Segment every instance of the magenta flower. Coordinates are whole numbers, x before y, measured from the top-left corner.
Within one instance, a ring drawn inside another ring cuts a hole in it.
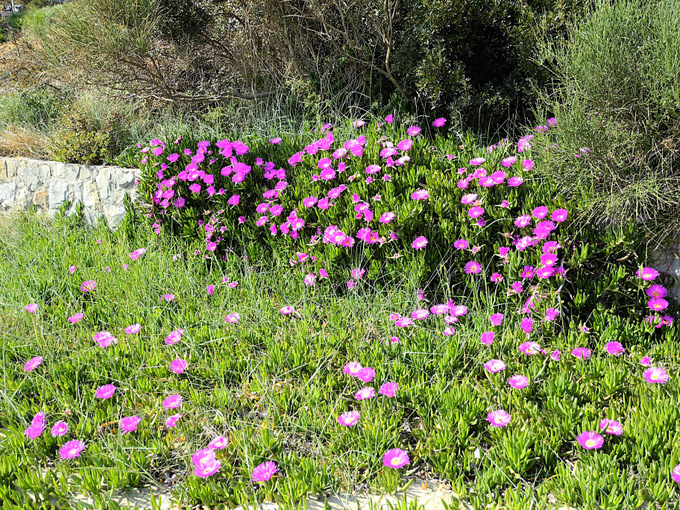
[[[516,187],[520,186],[523,182],[523,178],[521,177],[516,176],[508,179],[507,184],[511,187]]]
[[[568,215],[568,214],[567,210],[563,209],[558,209],[552,212],[551,219],[554,221],[559,223],[563,222],[567,219]]]
[[[181,339],[184,332],[184,330],[182,329],[177,329],[168,334],[166,338],[165,339],[165,344],[168,345],[172,345],[178,343]]]
[[[54,437],[59,437],[64,435],[68,432],[69,428],[69,426],[66,422],[62,421],[58,421],[52,426],[51,431],[51,435]]]
[[[393,212],[386,212],[380,216],[379,221],[380,222],[384,224],[389,224],[394,218],[395,220],[396,214]]]
[[[134,324],[125,328],[125,333],[128,334],[137,334],[141,329],[141,324]]]
[[[359,280],[363,277],[365,273],[365,269],[357,268],[356,268],[351,271],[351,275],[353,279],[358,280]]]
[[[527,355],[532,355],[540,353],[541,351],[539,344],[535,342],[525,342],[519,345],[519,350]]]
[[[29,427],[25,429],[24,433],[29,439],[34,440],[40,436],[44,430],[45,426],[45,420],[46,412],[38,412],[33,418]]]
[[[76,313],[68,318],[68,321],[74,324],[76,324],[82,320],[84,316],[84,314],[82,313]]]
[[[85,281],[82,283],[80,288],[82,292],[90,292],[95,290],[96,286],[96,282],[92,280],[87,280],[89,281]]]
[[[357,411],[346,412],[341,414],[338,418],[338,423],[343,426],[350,427],[354,426],[360,419],[360,413]]]
[[[139,424],[141,420],[141,418],[137,416],[128,416],[130,417],[125,417],[120,420],[120,426],[121,430],[125,433],[136,431]]]
[[[172,294],[164,294],[161,299],[161,300],[165,300],[166,302],[170,302],[174,300],[175,298],[176,297]]]
[[[277,465],[273,462],[269,461],[263,463],[259,465],[253,470],[252,475],[252,480],[256,482],[265,482],[271,479],[272,477],[278,470]]]
[[[650,267],[644,267],[635,273],[639,278],[643,280],[650,281],[654,280],[659,275],[658,271]]]
[[[180,414],[176,414],[171,416],[167,418],[165,423],[166,427],[171,428],[175,427],[177,423],[177,421],[184,415]]]
[[[416,136],[421,132],[421,128],[420,128],[416,126],[412,126],[407,129],[407,134],[410,136]]]
[[[495,313],[497,314],[492,314],[489,318],[493,326],[497,326],[501,325],[502,321],[503,321],[504,315],[499,313]]]
[[[661,285],[655,284],[649,287],[646,292],[649,297],[659,298],[663,298],[667,296],[667,289]]]
[[[373,379],[375,375],[375,370],[372,368],[368,367],[364,367],[354,376],[359,379],[365,383],[369,383]]]
[[[502,410],[497,410],[492,412],[487,415],[487,421],[489,421],[492,426],[499,427],[504,427],[511,422],[511,416],[506,411]]]
[[[414,322],[412,319],[404,317],[400,317],[395,321],[395,325],[402,328],[410,326],[414,324]]]
[[[680,483],[680,463],[679,465],[675,466],[672,471],[671,474],[672,478],[675,482]]]
[[[646,367],[650,367],[652,363],[651,360],[651,358],[647,356],[641,358],[640,363],[641,365]]]
[[[606,419],[602,419],[600,423],[600,429],[604,431],[605,433],[619,436],[622,435],[623,431],[621,424],[615,420]]]
[[[495,339],[495,333],[491,331],[488,331],[481,334],[481,343],[485,345],[492,345]]]
[[[444,304],[437,304],[439,305],[434,305],[430,308],[430,312],[435,315],[442,315],[447,313],[448,311],[448,306]]]
[[[210,449],[203,449],[205,450],[200,450],[193,454],[191,460],[195,467],[194,472],[195,476],[205,478],[211,476],[217,472],[221,466],[221,462],[217,460],[214,450]]]
[[[496,359],[492,359],[484,364],[484,368],[491,373],[496,373],[501,371],[505,369],[506,365],[503,361]]]
[[[389,382],[382,385],[379,389],[379,394],[388,397],[395,397],[398,389],[398,384],[394,382]]]
[[[414,200],[424,200],[429,198],[429,193],[425,190],[420,189],[412,193],[411,198]]]
[[[240,314],[238,313],[231,313],[225,316],[225,322],[230,323],[238,323],[240,320]]]
[[[41,356],[37,356],[32,358],[25,363],[23,370],[26,372],[32,371],[36,368],[42,363],[43,359]]]
[[[184,372],[188,365],[187,361],[178,358],[169,363],[169,369],[173,372],[177,374],[181,374]]]
[[[469,245],[468,241],[463,239],[460,239],[454,242],[454,246],[455,248],[460,250],[463,249],[467,249]]]
[[[560,312],[557,309],[553,308],[548,308],[546,311],[546,320],[548,321],[552,321],[556,319]]]
[[[356,377],[361,371],[364,367],[358,362],[351,362],[346,364],[343,368],[343,373]]]
[[[530,318],[523,318],[520,325],[521,328],[525,333],[530,334],[533,330],[533,320]]]
[[[577,437],[577,441],[583,448],[588,449],[598,449],[602,447],[605,439],[594,431],[587,431],[582,433]]]
[[[476,206],[471,208],[468,211],[468,216],[471,218],[477,218],[481,216],[485,213],[485,209],[480,206]]]
[[[375,396],[375,392],[373,388],[371,387],[363,387],[355,394],[355,398],[358,400],[370,399],[374,397]]]
[[[625,350],[620,342],[613,341],[605,344],[605,350],[611,355],[620,356],[623,352],[624,354]]]
[[[110,385],[105,385],[96,389],[95,396],[97,398],[103,399],[107,399],[111,398],[116,391],[117,387],[109,384]]]
[[[652,310],[656,311],[660,311],[665,309],[668,307],[669,303],[665,299],[661,298],[653,297],[655,298],[651,298],[648,302],[648,307]]]
[[[285,306],[280,309],[280,313],[283,315],[289,315],[293,313],[294,312],[294,308],[291,306]]]
[[[99,346],[103,348],[108,348],[113,344],[118,342],[117,338],[113,336],[110,332],[106,331],[101,331],[97,333],[93,336],[94,342]]]
[[[145,254],[147,250],[145,248],[142,248],[135,250],[129,254],[130,259],[135,260],[136,260],[141,256]]]
[[[222,436],[218,436],[209,443],[208,448],[215,450],[217,450],[224,449],[228,444],[228,440],[226,437]]]
[[[454,317],[458,317],[466,315],[468,311],[467,307],[463,305],[459,305],[453,306],[451,302],[449,304],[449,308],[450,312]]]
[[[214,293],[215,287],[214,285],[209,285],[206,287],[206,291],[208,295],[212,295]]]
[[[162,402],[162,406],[167,410],[178,408],[182,405],[183,400],[182,396],[178,395],[170,395]]]
[[[71,274],[72,274],[76,271],[76,267],[77,266],[73,265],[68,268],[68,269]]]
[[[583,347],[579,347],[572,350],[571,354],[576,357],[583,360],[587,359],[591,355],[591,351],[588,349]]]
[[[643,376],[646,381],[650,384],[664,384],[669,381],[669,376],[667,372],[663,368],[657,367],[653,367],[644,371]]]
[[[27,312],[32,313],[36,313],[38,309],[38,305],[37,303],[33,303],[28,305],[27,305],[24,307]]]
[[[502,165],[509,168],[510,167],[515,163],[517,162],[518,158],[514,156],[510,156],[503,159],[501,162]]]
[[[522,389],[528,386],[530,380],[526,376],[522,375],[516,375],[508,378],[508,383],[512,388],[517,389]]]
[[[438,118],[434,120],[432,124],[433,127],[442,127],[446,123],[446,119],[444,118]]]
[[[85,449],[86,445],[81,441],[77,440],[69,441],[62,446],[59,451],[60,458],[63,460],[72,459],[80,456],[81,452]]]
[[[560,359],[561,352],[558,350],[556,350],[551,353],[551,360],[554,361],[559,361]]]
[[[411,318],[415,320],[421,320],[427,318],[430,314],[429,310],[423,309],[419,309],[414,311],[411,313]]]
[[[407,452],[398,448],[387,450],[383,456],[383,465],[390,468],[398,469],[411,463]]]
[[[504,277],[499,273],[493,273],[490,278],[491,282],[496,283],[503,281]]]
[[[477,274],[481,273],[482,269],[482,267],[480,263],[475,261],[470,261],[465,264],[464,269],[465,273],[470,274]]]
[[[461,199],[461,203],[467,205],[474,203],[477,199],[479,195],[472,193],[464,195]]]

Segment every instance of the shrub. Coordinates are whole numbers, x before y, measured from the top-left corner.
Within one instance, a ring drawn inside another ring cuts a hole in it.
[[[596,12],[573,31],[570,43],[564,47],[551,46],[545,55],[555,61],[555,71],[561,83],[555,94],[543,97],[545,108],[557,117],[557,127],[544,136],[537,137],[539,168],[568,198],[576,200],[585,213],[583,220],[617,224],[633,219],[643,224],[658,237],[678,228],[680,215],[680,144],[678,137],[680,120],[680,2],[673,0],[654,2],[628,0],[620,2],[598,1]]]
[[[77,103],[66,108],[66,112],[61,119],[62,126],[55,131],[50,141],[49,150],[51,157],[58,161],[87,164],[103,164],[110,158],[111,138],[110,133],[112,127],[110,123],[105,121],[103,126],[98,125],[86,113],[81,105]]]

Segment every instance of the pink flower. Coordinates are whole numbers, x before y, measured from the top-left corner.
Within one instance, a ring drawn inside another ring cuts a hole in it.
[[[356,377],[361,371],[364,367],[358,362],[351,362],[346,364],[343,368],[343,373]]]
[[[85,449],[86,445],[81,441],[77,440],[69,441],[62,446],[59,451],[60,458],[63,460],[72,459],[80,456],[81,452]]]
[[[192,462],[195,468],[194,471],[195,476],[205,478],[211,476],[217,472],[221,466],[221,462],[217,460],[214,450],[210,449],[206,449],[198,451],[192,455]]]
[[[32,371],[36,368],[42,363],[43,359],[41,356],[37,356],[32,358],[25,363],[23,370],[26,372]]]
[[[501,162],[501,164],[506,167],[511,167],[516,161],[517,163],[518,158],[514,156],[504,158]]]
[[[101,331],[97,333],[93,336],[93,341],[103,348],[107,348],[109,347],[114,343],[118,342],[117,338],[113,336],[110,332],[106,331]]]
[[[479,157],[469,160],[469,164],[475,166],[477,166],[482,164],[487,161],[486,160],[486,159],[482,157]]]
[[[343,426],[350,427],[354,426],[360,419],[360,413],[357,411],[346,412],[341,414],[338,418],[338,423]]]
[[[134,324],[125,328],[125,333],[128,334],[136,334],[140,331],[142,326],[139,324]]]
[[[161,300],[165,300],[166,302],[170,302],[174,300],[175,298],[176,297],[172,294],[164,294],[161,299]]]
[[[165,339],[165,344],[168,345],[172,345],[178,343],[181,339],[184,332],[184,330],[182,329],[177,329],[168,334],[166,338]]]
[[[420,189],[412,193],[411,198],[414,200],[424,200],[429,198],[429,193],[425,190]]]
[[[441,127],[445,125],[446,119],[444,118],[438,118],[434,120],[432,124],[433,127]]]
[[[522,389],[529,385],[529,380],[526,376],[522,375],[516,375],[508,378],[508,384],[515,389]]]
[[[413,320],[409,318],[401,317],[395,321],[395,325],[402,328],[410,326],[414,324]]]
[[[552,308],[548,308],[546,311],[546,320],[548,321],[552,321],[556,319],[556,318],[559,314],[559,310]]]
[[[51,433],[53,437],[59,437],[64,435],[68,432],[69,428],[69,426],[66,422],[60,421],[58,421],[53,425],[51,429]]]
[[[389,382],[382,385],[379,389],[379,394],[383,395],[387,397],[395,397],[398,389],[398,384],[394,382]]]
[[[613,341],[605,344],[605,350],[611,355],[620,356],[623,352],[624,354],[625,350],[620,342]]]
[[[507,184],[511,187],[516,187],[520,186],[523,182],[523,181],[522,177],[515,176],[508,179]]]
[[[555,361],[559,361],[561,352],[558,350],[556,350],[551,353],[551,360]]]
[[[36,313],[38,309],[38,305],[37,303],[33,303],[25,306],[25,310],[30,313]]]
[[[478,196],[477,194],[470,193],[472,194],[467,194],[462,197],[461,199],[461,203],[467,205],[474,203],[477,200]]]
[[[504,316],[503,314],[497,313],[496,314],[492,314],[489,318],[492,325],[494,326],[498,326],[502,323]]]
[[[370,399],[374,397],[375,396],[375,392],[373,388],[371,387],[363,387],[355,394],[355,398],[358,400]]]
[[[74,324],[78,323],[79,322],[83,319],[84,315],[83,313],[76,313],[68,318],[68,321]]]
[[[468,241],[463,239],[461,239],[454,242],[454,246],[455,248],[460,250],[463,249],[467,249],[469,245]]]
[[[523,318],[520,325],[521,328],[525,333],[530,334],[533,330],[533,320],[530,318]]]
[[[501,371],[505,369],[506,365],[503,361],[496,359],[492,359],[484,364],[484,368],[491,373],[496,373]]]
[[[656,284],[650,286],[646,291],[647,295],[650,297],[663,298],[667,296],[667,289],[661,285]]]
[[[353,279],[358,280],[359,280],[363,277],[365,273],[365,269],[357,268],[356,268],[351,271],[351,275]]]
[[[223,436],[219,436],[214,439],[208,444],[208,448],[215,450],[217,450],[224,449],[228,444],[228,439]]]
[[[412,246],[414,249],[418,250],[424,248],[428,243],[428,239],[423,236],[419,236],[413,241]]]
[[[644,267],[638,270],[636,274],[640,279],[648,281],[652,281],[659,275],[658,271],[650,267]]]
[[[283,315],[289,315],[293,313],[294,312],[294,308],[291,306],[285,306],[280,309],[280,313]]]
[[[416,126],[412,126],[407,129],[407,134],[410,136],[416,136],[421,132],[421,128],[420,128]]]
[[[231,281],[228,285],[229,288],[236,288],[238,286],[238,282],[234,281],[232,283]]]
[[[468,311],[467,307],[463,305],[458,305],[454,306],[450,301],[449,306],[450,313],[455,317],[458,317],[466,315]]]
[[[90,292],[95,290],[96,286],[96,282],[92,280],[87,280],[89,281],[85,281],[82,283],[80,288],[82,292]]]
[[[503,277],[500,273],[493,273],[490,279],[493,283],[497,283],[503,281],[504,278]]]
[[[184,415],[180,414],[176,414],[171,416],[167,418],[165,423],[166,427],[171,428],[175,427],[177,423],[177,421]]]
[[[504,427],[511,422],[511,416],[506,411],[502,410],[497,410],[492,412],[487,415],[487,421],[489,421],[492,426],[499,427]]]
[[[125,417],[120,420],[120,427],[125,433],[130,432],[136,431],[141,418],[137,416],[128,416],[130,417]]]
[[[567,219],[568,215],[568,214],[567,210],[563,209],[556,209],[551,215],[551,219],[556,222],[560,223],[565,221]]]
[[[399,337],[393,336],[389,338],[390,343],[394,344],[399,343],[400,340]]]
[[[606,419],[602,419],[600,423],[600,429],[605,431],[605,433],[619,436],[622,435],[623,431],[621,424],[615,420]]]
[[[667,372],[662,368],[658,367],[654,367],[648,369],[644,371],[643,376],[646,381],[651,384],[664,384],[669,381],[669,376]]]
[[[427,318],[430,314],[428,310],[424,309],[420,309],[413,311],[411,314],[411,318],[415,320],[421,320]]]
[[[398,469],[411,463],[407,452],[398,448],[387,450],[383,456],[383,465],[390,468],[394,469]]]
[[[68,269],[71,274],[73,274],[75,272],[76,268],[76,267],[77,266],[73,265],[68,268]]]
[[[132,260],[136,260],[141,256],[145,254],[147,250],[144,248],[140,248],[131,252],[129,256]]]
[[[646,357],[641,358],[640,363],[641,365],[646,367],[650,367],[652,363],[651,360],[651,358],[646,356]]]
[[[379,221],[380,222],[384,224],[389,224],[396,216],[397,215],[393,212],[386,212],[380,216]]]
[[[656,311],[660,311],[665,309],[668,307],[669,303],[665,299],[661,298],[653,297],[655,298],[651,298],[648,302],[648,307],[652,310]]]
[[[470,261],[465,264],[464,269],[465,273],[470,274],[477,274],[481,273],[482,269],[482,267],[480,263],[475,261]]]
[[[492,345],[494,341],[495,337],[495,333],[491,331],[488,331],[481,334],[481,343],[485,345]]]
[[[572,350],[571,354],[576,357],[583,360],[587,359],[591,354],[590,350],[586,348],[582,347],[579,347]]]
[[[270,480],[272,476],[279,470],[274,462],[269,461],[263,463],[259,465],[253,470],[252,475],[252,480],[256,482],[264,482]]]
[[[479,206],[475,206],[475,207],[470,208],[468,212],[468,216],[471,218],[477,218],[481,216],[485,213],[485,209],[483,207]]]
[[[519,350],[527,355],[532,355],[540,353],[541,351],[539,344],[535,342],[525,342],[519,345]]]
[[[374,378],[375,374],[376,373],[374,369],[369,367],[364,367],[354,376],[356,377],[365,383],[369,383]]]
[[[167,410],[178,408],[182,405],[183,400],[182,396],[178,395],[170,395],[162,402],[162,406]]]
[[[240,320],[240,314],[238,313],[231,313],[225,316],[225,322],[230,323],[238,323]]]
[[[582,433],[577,437],[577,441],[583,448],[588,449],[598,449],[602,447],[605,439],[594,431],[587,431]]]
[[[182,359],[177,359],[173,360],[169,365],[169,369],[173,372],[177,374],[182,374],[186,369],[188,365],[188,362]]]
[[[116,391],[117,387],[109,384],[110,385],[105,385],[96,389],[95,396],[97,398],[103,399],[105,400],[111,398]]]

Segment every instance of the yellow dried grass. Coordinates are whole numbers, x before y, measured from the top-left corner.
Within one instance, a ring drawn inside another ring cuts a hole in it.
[[[38,131],[16,126],[10,124],[0,129],[0,155],[7,156],[34,157],[43,156],[47,154],[47,148],[49,141],[49,137]]]

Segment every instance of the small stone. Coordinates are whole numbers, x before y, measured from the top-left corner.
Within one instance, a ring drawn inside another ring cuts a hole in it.
[[[122,220],[125,215],[125,209],[122,207],[114,205],[105,205],[103,209],[104,211],[104,215],[107,221],[107,224],[111,227],[115,227]]]
[[[122,169],[116,169],[116,182],[119,187],[126,188],[130,187],[134,182],[135,176],[132,170]]]
[[[68,182],[61,180],[55,180],[50,182],[49,189],[49,205],[50,209],[57,209],[63,205],[67,201],[68,189],[69,187]]]
[[[33,204],[40,208],[47,210],[49,202],[49,194],[47,189],[41,189],[36,191],[33,198]]]
[[[8,208],[13,206],[15,201],[15,196],[17,187],[15,182],[12,181],[0,183],[0,204],[4,208]]]
[[[112,190],[111,175],[111,170],[107,168],[102,168],[99,173],[96,179],[97,186],[99,191],[100,197],[102,201],[107,202],[111,199]]]
[[[34,166],[22,166],[24,165],[18,167],[18,173],[19,177],[23,178],[26,185],[30,191],[35,191],[38,187],[40,183],[40,176],[38,168]]]
[[[68,164],[70,165],[65,165],[66,175],[69,180],[73,181],[78,179],[80,173],[81,167],[82,166],[73,164]],[[82,176],[83,180],[84,179],[88,177]]]

